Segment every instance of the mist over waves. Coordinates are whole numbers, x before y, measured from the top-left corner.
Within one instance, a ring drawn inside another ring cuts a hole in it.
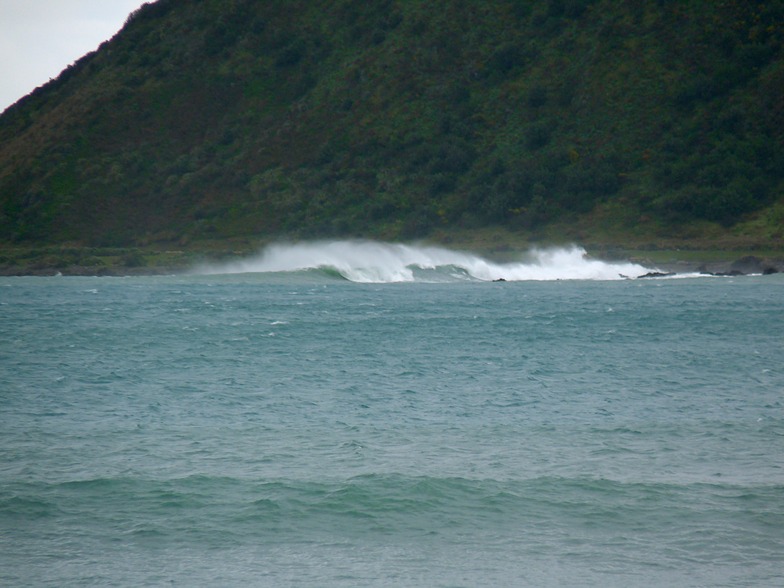
[[[651,270],[640,265],[626,262],[614,263],[591,259],[583,248],[576,246],[561,248],[535,249],[521,255],[518,261],[504,263],[492,261],[474,253],[452,250],[443,247],[364,241],[320,241],[270,245],[257,255],[238,262],[200,267],[195,271],[204,274],[272,273],[313,271],[318,270],[353,282],[376,283],[410,282],[414,281],[435,282],[470,280],[483,281],[540,281],[577,279],[584,280],[617,280],[629,276],[642,275]]]

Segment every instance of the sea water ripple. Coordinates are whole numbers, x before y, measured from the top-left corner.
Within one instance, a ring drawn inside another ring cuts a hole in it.
[[[0,582],[4,585],[68,586],[100,585],[453,586],[529,585],[648,586],[778,586],[784,545],[784,410],[783,281],[780,276],[646,281],[478,282],[362,284],[307,272],[129,278],[0,278],[0,447]]]

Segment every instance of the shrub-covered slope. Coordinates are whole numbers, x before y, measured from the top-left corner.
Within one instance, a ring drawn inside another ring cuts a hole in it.
[[[438,231],[496,226],[533,233],[554,226],[582,226],[597,231],[651,231],[685,238],[707,226],[722,232],[742,222],[758,228],[760,240],[780,238],[784,215],[784,1],[613,2],[609,0],[489,0],[316,0],[279,2],[243,0],[159,0],[136,11],[119,34],[0,116],[0,242],[121,246],[242,236],[276,237],[370,236],[388,238],[424,237]]]

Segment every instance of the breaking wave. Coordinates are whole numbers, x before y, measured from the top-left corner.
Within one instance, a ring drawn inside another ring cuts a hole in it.
[[[473,253],[450,250],[442,247],[396,244],[370,241],[325,241],[270,245],[256,256],[238,262],[202,267],[197,272],[201,274],[278,273],[314,271],[355,282],[366,283],[473,281],[617,280],[644,274],[650,269],[628,262],[613,263],[590,258],[582,247],[574,247],[534,250],[522,255],[519,261],[501,263],[491,261]]]

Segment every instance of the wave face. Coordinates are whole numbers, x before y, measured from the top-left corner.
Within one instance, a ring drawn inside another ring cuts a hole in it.
[[[475,254],[438,247],[397,244],[367,241],[331,241],[271,245],[255,257],[235,263],[199,268],[198,273],[213,274],[296,272],[318,270],[360,283],[437,282],[474,280],[481,281],[504,280],[508,281],[587,280],[614,280],[645,274],[649,269],[633,263],[611,263],[589,258],[583,248],[575,246],[566,248],[533,250],[524,255],[520,261],[508,263],[493,262]]]

